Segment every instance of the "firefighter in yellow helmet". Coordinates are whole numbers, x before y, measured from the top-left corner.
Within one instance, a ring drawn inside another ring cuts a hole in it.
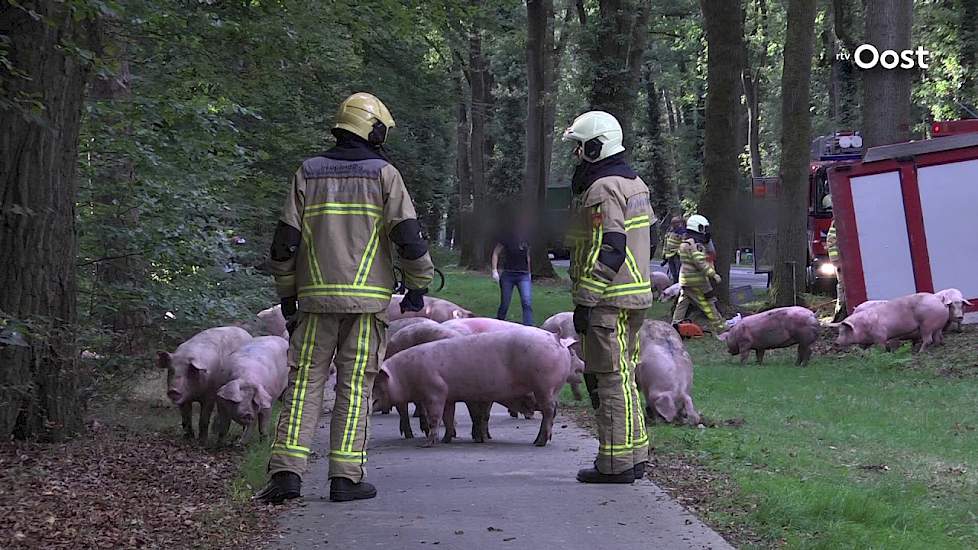
[[[706,316],[714,335],[718,335],[726,329],[725,324],[716,307],[711,283],[719,283],[723,280],[707,257],[706,248],[710,240],[710,223],[704,216],[696,214],[689,217],[686,224],[685,240],[678,246],[681,263],[679,282],[681,286],[681,294],[673,315],[673,325],[676,326],[686,318],[690,303],[695,304]]]
[[[304,161],[292,179],[271,248],[271,266],[290,334],[289,376],[268,468],[270,482],[254,499],[274,504],[300,496],[301,477],[306,470],[322,406],[323,393],[332,360],[337,368],[336,400],[330,420],[329,458],[330,499],[337,502],[375,497],[376,489],[364,480],[372,386],[386,345],[386,313],[394,284],[391,249],[397,250],[407,292],[400,306],[403,312],[423,309],[423,297],[432,278],[433,266],[410,197],[398,170],[388,161],[381,147],[395,123],[385,104],[371,94],[357,93],[341,102],[332,131],[337,144],[323,154]]]
[[[634,378],[635,365],[639,352],[638,333],[652,300],[649,271],[650,259],[650,227],[656,220],[650,204],[648,187],[625,161],[621,126],[610,113],[593,111],[579,116],[565,132],[562,139],[576,143],[575,153],[581,161],[573,176],[574,209],[571,238],[575,245],[571,261],[572,296],[575,306],[573,318],[575,329],[582,337],[585,360],[585,380],[596,413],[599,447],[594,467],[578,471],[577,480],[587,483],[630,483],[643,477],[649,451],[649,439],[645,427],[644,414]]]

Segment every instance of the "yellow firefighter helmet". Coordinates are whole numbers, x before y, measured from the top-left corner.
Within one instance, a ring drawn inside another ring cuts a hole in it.
[[[340,104],[336,117],[336,122],[333,128],[346,130],[366,140],[372,144],[377,145],[385,143],[389,129],[395,127],[395,122],[387,107],[376,97],[368,93],[360,92],[350,96]]]

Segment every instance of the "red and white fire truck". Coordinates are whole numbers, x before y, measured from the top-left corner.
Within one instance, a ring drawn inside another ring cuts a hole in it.
[[[966,308],[966,321],[978,321],[978,202],[978,120],[934,122],[931,127],[931,138],[871,148],[858,160],[833,164],[826,171],[829,186],[842,259],[842,276],[846,287],[847,303],[850,310],[865,300],[889,299],[916,292],[931,292],[947,288],[958,288],[974,305]],[[819,234],[826,218],[810,217]],[[816,176],[812,194],[817,194],[820,180]],[[819,242],[824,247],[824,236]]]

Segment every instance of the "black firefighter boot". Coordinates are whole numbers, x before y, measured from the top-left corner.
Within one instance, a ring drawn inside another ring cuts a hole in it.
[[[286,500],[295,499],[301,496],[301,477],[295,473],[286,471],[281,471],[273,474],[267,485],[251,499],[266,504],[281,504]]]
[[[577,471],[577,481],[584,483],[607,484],[632,484],[635,480],[634,468],[630,469],[618,474],[605,474],[600,472],[595,468],[588,468]]]
[[[642,462],[635,465],[633,469],[634,479],[637,481],[644,479],[646,471],[646,466],[647,462]]]
[[[335,477],[331,479],[330,492],[330,500],[334,502],[341,502],[374,498],[377,494],[376,489],[372,484],[362,481],[359,483],[355,483],[350,479],[342,477]]]

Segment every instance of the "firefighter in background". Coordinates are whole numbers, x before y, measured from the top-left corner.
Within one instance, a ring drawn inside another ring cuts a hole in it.
[[[273,239],[270,263],[290,333],[289,376],[268,468],[270,483],[254,497],[269,504],[300,497],[301,477],[307,468],[311,445],[321,413],[324,388],[333,360],[337,370],[336,401],[331,415],[329,465],[330,501],[348,501],[375,497],[376,489],[364,480],[372,388],[386,344],[386,312],[394,285],[391,245],[396,246],[407,292],[400,305],[403,312],[423,309],[423,297],[433,275],[433,266],[410,197],[398,170],[390,164],[381,147],[395,122],[385,105],[371,94],[356,93],[341,103],[333,131],[337,145],[318,157],[307,159],[294,175],[281,218]]]
[[[575,306],[573,322],[584,346],[586,384],[596,410],[599,445],[594,467],[580,470],[576,478],[583,483],[630,483],[643,476],[650,447],[641,402],[634,378],[635,363],[639,353],[638,333],[652,299],[650,284],[650,227],[656,220],[650,204],[648,187],[624,159],[623,134],[620,124],[611,113],[592,111],[579,116],[563,134],[563,140],[576,142],[575,154],[580,160],[573,177],[574,208],[571,237],[576,243],[571,262],[572,295]]]
[[[706,246],[711,241],[709,221],[703,216],[697,214],[689,217],[686,224],[686,238],[679,247],[679,255],[682,263],[679,283],[682,289],[673,317],[673,326],[676,327],[686,319],[690,303],[695,304],[706,316],[714,335],[718,335],[726,329],[724,322],[715,305],[714,292],[711,282],[719,284],[722,279],[706,256]]]
[[[837,300],[832,322],[840,322],[846,317],[845,290],[842,275],[842,264],[834,217],[826,236],[826,248],[830,261],[834,267],[837,280]],[[823,208],[828,209],[832,209],[832,200],[829,194],[823,200]]]
[[[660,266],[668,265],[669,274],[672,278],[674,284],[679,282],[681,262],[678,252],[680,245],[684,239],[684,221],[682,217],[676,216],[671,219],[670,229],[666,234],[663,255],[663,260]]]

